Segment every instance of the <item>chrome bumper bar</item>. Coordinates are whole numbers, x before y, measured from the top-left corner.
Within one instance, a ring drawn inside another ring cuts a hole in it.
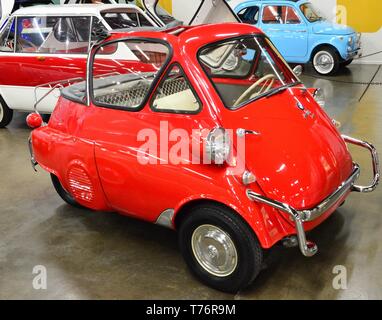
[[[35,159],[32,145],[31,133],[28,139],[28,147],[30,154],[30,159],[32,167],[35,172],[37,172],[36,167],[38,163],[37,162]]]
[[[379,182],[380,174],[378,154],[375,148],[369,143],[346,136],[342,136],[345,142],[359,146],[367,149],[371,152],[374,177],[372,184],[368,186],[359,186],[355,184],[360,175],[360,167],[356,164],[354,164],[354,168],[352,173],[348,179],[344,182],[329,196],[317,206],[315,208],[308,210],[297,210],[289,205],[266,197],[247,189],[247,195],[250,200],[262,203],[268,205],[289,215],[295,224],[299,247],[303,255],[307,257],[311,257],[317,253],[318,249],[316,244],[307,240],[303,224],[305,222],[313,221],[321,216],[326,212],[348,192],[352,191],[365,193],[374,191]]]

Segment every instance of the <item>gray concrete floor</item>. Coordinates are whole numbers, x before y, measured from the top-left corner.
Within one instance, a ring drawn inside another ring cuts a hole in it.
[[[315,257],[308,259],[301,256],[297,249],[275,248],[268,257],[267,267],[251,287],[235,296],[222,293],[204,286],[188,272],[177,247],[176,234],[166,229],[115,214],[75,209],[63,203],[52,187],[48,175],[40,169],[38,173],[34,173],[30,166],[27,145],[29,130],[25,124],[25,114],[17,114],[12,124],[6,129],[0,130],[0,299],[153,299],[157,298],[172,299],[358,299],[382,299],[382,186],[373,194],[352,194],[344,206],[322,225],[311,233],[310,237],[318,243],[320,251]],[[309,71],[302,77],[307,86],[322,87],[326,92],[328,113],[343,123],[342,132],[374,142],[382,154],[382,86],[372,85],[359,103],[360,98],[367,86],[362,84],[348,84],[341,81],[369,82],[379,67],[352,65],[339,76],[330,80],[318,79]],[[35,290],[32,286],[32,268],[40,264],[47,268],[48,277],[47,290]],[[335,290],[332,285],[334,276],[333,269],[338,264],[347,268],[347,290]],[[365,168],[362,178],[365,182],[371,173],[368,153],[354,150],[355,159]],[[382,70],[380,70],[373,82],[382,82]]]

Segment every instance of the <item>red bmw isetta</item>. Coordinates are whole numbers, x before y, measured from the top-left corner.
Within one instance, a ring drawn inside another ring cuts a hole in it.
[[[306,239],[306,232],[318,226],[338,208],[352,191],[372,192],[380,181],[377,151],[369,143],[341,135],[331,120],[315,99],[315,91],[305,88],[264,34],[250,25],[232,23],[187,27],[177,27],[165,30],[115,33],[92,49],[88,59],[87,81],[75,84],[62,90],[61,96],[49,122],[31,132],[30,147],[33,166],[39,165],[51,174],[53,184],[59,195],[69,204],[97,210],[114,211],[178,230],[181,251],[189,267],[202,281],[215,288],[229,292],[235,292],[249,285],[259,273],[262,264],[263,252],[278,243],[299,247],[303,255],[310,257],[317,253],[317,246]],[[370,186],[355,185],[361,171],[348,152],[347,142],[371,151],[374,177]],[[39,114],[31,114],[27,119],[31,126],[40,126]],[[128,49],[125,58],[116,59],[113,54],[121,46]]]

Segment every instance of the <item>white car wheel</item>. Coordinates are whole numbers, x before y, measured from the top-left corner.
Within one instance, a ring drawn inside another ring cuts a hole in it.
[[[339,58],[337,53],[334,49],[328,48],[329,49],[324,49],[319,51],[314,55],[313,60],[313,66],[316,72],[322,75],[331,75],[337,72],[339,68]]]

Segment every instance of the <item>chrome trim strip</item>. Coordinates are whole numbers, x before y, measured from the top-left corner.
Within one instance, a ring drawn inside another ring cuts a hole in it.
[[[361,186],[355,185],[355,181],[360,177],[360,168],[358,164],[354,164],[354,169],[350,177],[344,182],[329,196],[313,209],[307,210],[297,210],[289,205],[266,197],[256,193],[249,189],[246,191],[247,195],[250,200],[266,204],[289,215],[295,224],[300,250],[304,256],[310,257],[316,254],[318,250],[317,245],[307,240],[303,224],[305,222],[312,221],[318,218],[328,210],[348,192],[352,191],[365,193],[374,191],[379,182],[380,176],[379,160],[377,151],[374,146],[364,141],[346,136],[342,136],[345,142],[359,146],[368,149],[372,156],[374,178],[372,184],[368,186]]]
[[[167,228],[174,229],[173,223],[172,222],[174,215],[175,212],[174,209],[167,209],[161,213],[157,219],[155,223],[156,224],[160,225]]]

